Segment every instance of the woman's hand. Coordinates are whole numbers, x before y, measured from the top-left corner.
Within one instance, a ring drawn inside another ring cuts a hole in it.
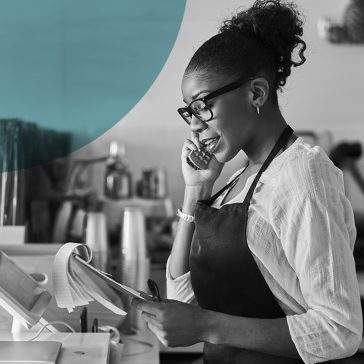
[[[184,143],[182,149],[181,157],[182,163],[182,171],[184,179],[186,186],[195,186],[208,185],[212,186],[220,174],[224,164],[217,161],[214,155],[209,164],[207,169],[201,170],[196,170],[188,164],[186,160],[189,154],[193,150],[198,150],[198,147],[202,146],[198,138],[198,133],[192,131],[191,135],[191,139],[187,139]]]
[[[149,328],[165,346],[173,347],[182,346],[189,346],[201,341],[205,341],[205,334],[207,327],[207,318],[208,312],[195,305],[188,304],[173,300],[164,300],[161,302],[150,300],[145,301],[137,299],[133,299],[132,304],[136,309],[141,311],[141,317],[146,321]]]

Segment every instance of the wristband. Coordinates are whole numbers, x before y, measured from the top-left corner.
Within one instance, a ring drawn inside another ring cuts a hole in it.
[[[185,213],[180,210],[182,209],[178,209],[177,212],[177,216],[178,216],[182,219],[186,221],[191,223],[194,222],[195,219],[193,215],[190,215]]]

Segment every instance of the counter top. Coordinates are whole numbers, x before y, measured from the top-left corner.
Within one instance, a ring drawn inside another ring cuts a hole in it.
[[[106,333],[45,333],[40,335],[37,341],[58,341],[62,343],[61,351],[56,364],[159,364],[159,347],[158,342],[154,335],[149,330],[141,331],[136,335],[130,336],[122,335],[122,341],[124,345],[122,352],[121,360],[114,357],[109,349],[110,347],[110,335]],[[34,336],[34,332],[28,333],[14,334],[0,330],[0,341],[18,341],[27,340]]]
[[[41,335],[35,340],[40,341],[58,341],[62,343],[61,351],[57,360],[57,364],[108,364],[110,334],[72,333],[46,333]],[[34,332],[30,333],[25,333],[13,335],[12,333],[6,332],[0,332],[0,341],[8,341],[15,340],[17,341],[28,340],[35,335]]]

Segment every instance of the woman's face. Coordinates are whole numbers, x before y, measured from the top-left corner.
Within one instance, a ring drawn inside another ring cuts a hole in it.
[[[257,124],[253,123],[254,113],[248,99],[247,83],[237,89],[209,100],[207,102],[213,113],[213,117],[210,121],[206,122],[201,121],[192,115],[191,124],[191,130],[199,133],[199,140],[203,142],[207,138],[218,138],[217,144],[212,151],[218,161],[224,163],[232,159],[250,140],[253,130],[253,126]],[[184,75],[182,82],[182,88],[183,100],[187,105],[195,99],[203,97],[212,92],[236,80],[219,77],[199,77],[194,74]]]

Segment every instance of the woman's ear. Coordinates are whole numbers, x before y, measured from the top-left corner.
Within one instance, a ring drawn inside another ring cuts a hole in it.
[[[258,77],[260,78],[255,78],[251,81],[250,85],[249,96],[249,100],[253,108],[259,107],[259,108],[263,106],[267,100],[269,96],[269,85],[268,81],[264,78],[262,77]]]

